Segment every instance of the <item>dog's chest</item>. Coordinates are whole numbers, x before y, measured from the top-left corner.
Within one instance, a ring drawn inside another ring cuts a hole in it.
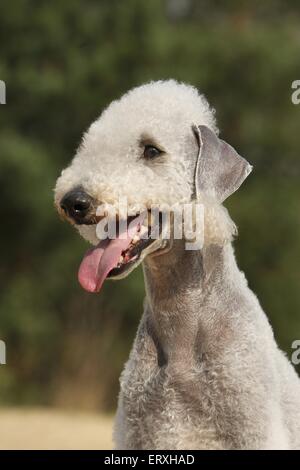
[[[215,427],[211,418],[202,406],[198,396],[196,401],[195,396],[198,391],[191,388],[188,380],[181,376],[177,377],[166,369],[157,367],[155,368],[143,366],[140,370],[128,362],[121,381],[121,398],[127,438],[133,448],[146,448],[159,449],[163,448],[178,449],[188,449],[205,448],[222,448],[222,444],[218,442]]]

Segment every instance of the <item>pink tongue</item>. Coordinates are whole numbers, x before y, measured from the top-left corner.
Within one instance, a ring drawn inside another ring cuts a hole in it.
[[[103,240],[95,247],[87,251],[81,263],[78,274],[78,280],[83,288],[90,292],[99,292],[105,279],[110,271],[117,266],[121,255],[129,246],[133,238],[137,232],[145,217],[146,213],[144,212],[134,219],[129,225],[125,233],[123,232],[121,239],[120,237],[121,233],[116,239],[107,239]]]

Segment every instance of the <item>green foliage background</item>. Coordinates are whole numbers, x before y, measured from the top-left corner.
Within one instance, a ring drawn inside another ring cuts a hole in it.
[[[137,271],[124,281],[117,283],[108,282],[98,296],[89,295],[80,288],[76,280],[77,269],[86,245],[67,224],[61,222],[54,211],[52,190],[60,170],[71,160],[82,133],[108,103],[133,86],[152,79],[169,78],[190,82],[206,94],[210,102],[216,109],[222,136],[256,167],[246,185],[228,201],[228,207],[241,235],[235,244],[239,263],[273,324],[277,340],[290,357],[292,340],[300,338],[300,318],[299,269],[300,249],[299,189],[300,107],[291,103],[291,83],[299,78],[300,38],[299,30],[300,6],[298,1],[286,0],[247,1],[169,0],[127,0],[43,1],[16,0],[0,3],[0,78],[7,84],[7,104],[0,107],[0,179],[1,197],[0,338],[7,343],[7,365],[0,367],[0,402],[8,404],[46,404],[104,409],[114,407],[118,388],[118,377],[133,339],[142,308],[143,284],[141,271]]]

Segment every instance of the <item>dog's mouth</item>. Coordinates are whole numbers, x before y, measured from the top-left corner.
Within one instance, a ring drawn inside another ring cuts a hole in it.
[[[147,248],[155,242],[161,233],[162,220],[161,213],[158,214],[157,226],[148,224],[148,210],[137,216],[128,217],[125,224],[117,223],[115,238],[107,238],[99,242],[98,245],[87,251],[81,263],[78,274],[78,279],[82,287],[89,292],[99,292],[106,278],[112,279],[125,276],[129,272],[140,262]]]

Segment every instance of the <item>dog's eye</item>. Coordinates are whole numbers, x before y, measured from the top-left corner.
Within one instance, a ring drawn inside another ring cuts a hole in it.
[[[144,158],[148,159],[152,159],[158,156],[162,153],[160,150],[155,147],[151,145],[146,145],[144,149]]]

